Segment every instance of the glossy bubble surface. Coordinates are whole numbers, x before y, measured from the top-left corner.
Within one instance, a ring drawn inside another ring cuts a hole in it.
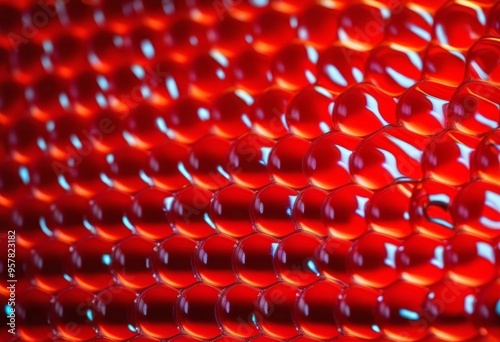
[[[333,1],[297,0],[75,0],[69,1],[5,0],[0,3],[0,247],[0,299],[2,306],[0,341],[91,341],[95,342],[130,341],[298,342],[375,340],[382,342],[490,342],[499,339],[500,181],[500,4],[498,0],[337,0]]]

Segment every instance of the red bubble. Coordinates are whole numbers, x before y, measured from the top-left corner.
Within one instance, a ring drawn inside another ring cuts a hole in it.
[[[411,203],[411,210],[412,224],[421,232],[427,235],[440,239],[446,239],[455,235],[454,225],[450,210],[450,205],[454,199],[457,193],[457,189],[433,180],[425,180],[415,187],[413,193]]]
[[[259,333],[259,331],[254,320],[255,314],[255,304],[260,293],[258,289],[242,284],[237,284],[224,291],[219,300],[217,307],[217,316],[223,329],[235,336],[247,339],[254,336]]]
[[[128,136],[129,140],[133,141],[135,147],[145,150],[152,148],[167,140],[167,136],[161,131],[157,124],[157,120],[161,115],[163,108],[159,107],[155,107],[145,103],[141,103],[133,108],[130,112],[125,121],[126,123],[126,130],[122,133]]]
[[[374,231],[397,238],[404,238],[414,233],[414,229],[410,219],[410,201],[415,184],[408,182],[401,182],[389,186],[374,193],[367,205],[365,209],[367,222]]]
[[[361,50],[369,50],[380,44],[384,38],[384,27],[390,14],[387,8],[381,5],[375,6],[360,3],[349,6],[341,13],[339,20],[339,25],[337,34],[340,42],[354,48]]]
[[[398,250],[396,256],[396,265],[401,274],[402,279],[409,282],[417,285],[426,286],[434,284],[443,279],[446,273],[444,262],[444,253],[446,244],[434,238],[423,235],[414,235],[404,241],[402,246]]]
[[[490,336],[497,336],[500,332],[500,315],[497,309],[500,301],[499,295],[500,291],[500,280],[497,279],[481,290],[477,297],[474,309],[474,316],[477,326],[484,327]]]
[[[445,84],[440,83],[433,81],[422,81],[409,88],[401,97],[397,104],[397,115],[399,120],[405,128],[414,133],[422,135],[433,135],[439,133],[447,127],[447,115],[448,103],[453,95],[454,89]]]
[[[31,116],[26,116],[18,119],[10,127],[7,134],[7,141],[10,154],[15,161],[22,163],[29,163],[45,154],[46,148],[46,134],[42,122]]]
[[[31,341],[37,341],[41,339],[50,340],[55,338],[54,332],[50,324],[48,324],[52,296],[36,287],[32,287],[17,294],[15,310],[18,325],[15,330],[22,340]]]
[[[81,128],[89,125],[89,121],[85,118],[75,115],[72,113],[65,113],[65,114],[57,118],[46,123],[45,127],[48,133],[48,137],[47,141],[49,153],[50,155],[59,160],[69,158],[74,151],[87,153],[92,150],[94,141],[92,134],[87,130]],[[75,150],[76,146],[80,148]]]
[[[42,60],[44,53],[42,45],[34,41],[26,40],[21,40],[21,43],[19,44],[10,52],[9,59],[11,69],[11,73],[15,78],[15,80],[25,84],[27,83],[36,82],[39,76],[46,74]],[[11,40],[14,42],[17,40]]]
[[[250,29],[249,24],[229,16],[228,17],[218,21],[208,29],[207,35],[212,47],[222,52],[221,53],[230,58],[249,44],[246,39],[249,35]]]
[[[230,139],[234,139],[249,131],[251,125],[249,117],[250,113],[250,105],[252,105],[254,100],[251,95],[242,90],[238,89],[237,90],[226,92],[214,100],[212,113],[213,129],[216,134],[222,137]]]
[[[182,292],[180,298],[177,303],[176,310],[177,320],[185,331],[192,336],[204,340],[212,339],[220,334],[221,330],[217,322],[215,313],[217,300],[220,294],[220,290],[202,283],[193,286]]]
[[[215,25],[217,18],[222,22],[223,18],[217,10],[218,5],[206,0],[191,0],[185,2],[185,4],[181,1],[179,5],[176,5],[180,8],[185,6],[186,10],[195,21],[207,24]]]
[[[382,288],[390,285],[399,279],[399,273],[396,267],[396,251],[401,244],[399,240],[377,233],[371,233],[365,235],[354,243],[349,253],[349,268],[355,281],[363,285],[378,288]]]
[[[168,221],[165,213],[166,205],[165,201],[171,194],[158,188],[149,188],[135,195],[127,214],[127,217],[135,228],[138,234],[150,239],[156,240],[160,240],[170,236],[173,232],[172,228],[168,225]]]
[[[395,45],[382,45],[372,50],[366,63],[365,74],[365,79],[373,84],[391,96],[400,96],[405,90],[413,85],[420,80],[423,67],[423,58],[421,53]]]
[[[251,133],[239,137],[234,142],[229,152],[227,170],[236,184],[252,189],[256,189],[262,187],[272,182],[267,168],[269,154],[272,148],[275,144],[273,140]]]
[[[500,209],[498,205],[500,202],[500,187],[493,184],[478,180],[479,181],[472,182],[460,189],[457,196],[454,200],[451,212],[456,227],[472,234],[488,239],[497,239],[500,235],[499,229],[500,227]]]
[[[30,182],[32,192],[35,197],[47,202],[53,201],[58,198],[66,194],[69,189],[65,181],[60,178],[58,173],[54,171],[54,167],[53,166],[56,160],[52,158],[44,156],[28,166]]]
[[[120,283],[128,288],[137,290],[146,288],[156,283],[152,264],[154,253],[155,244],[151,241],[139,236],[133,236],[122,241],[116,245],[113,250],[112,261],[112,267]]]
[[[445,251],[445,264],[449,271],[449,275],[450,279],[459,284],[474,287],[485,285],[497,276],[497,267],[495,266],[496,258],[494,248],[490,241],[476,237],[467,233],[463,233],[454,237],[450,242]]]
[[[110,153],[121,147],[126,146],[127,142],[124,135],[126,131],[126,124],[127,112],[123,112],[107,109],[92,112],[91,118],[85,129],[81,131],[82,137],[80,141],[81,144],[90,149],[94,148],[96,150],[103,153]],[[81,154],[85,155],[87,153],[83,152]]]
[[[348,256],[352,243],[352,242],[332,237],[329,237],[323,241],[319,247],[314,251],[314,261],[322,275],[328,279],[339,282],[339,281],[346,284],[350,283],[351,277],[348,267]]]
[[[253,40],[252,44],[257,51],[266,55],[270,55],[275,52],[287,42],[290,41],[294,34],[294,30],[289,16],[283,13],[273,10],[268,10],[262,14],[252,22],[252,34]]]
[[[257,133],[267,138],[274,139],[280,138],[286,135],[288,131],[288,128],[285,121],[285,111],[292,94],[289,92],[277,87],[266,89],[259,97],[257,97],[251,113],[251,120]]]
[[[156,146],[150,151],[149,160],[145,168],[146,174],[153,179],[153,183],[158,187],[165,190],[170,191],[178,190],[189,184],[189,180],[185,177],[190,175],[185,170],[187,165],[189,149],[182,144],[175,141],[168,140],[164,143]]]
[[[320,281],[305,289],[299,296],[296,302],[295,314],[299,326],[307,335],[317,339],[327,340],[336,337],[339,333],[339,329],[336,321],[334,317],[334,307],[343,288],[337,283],[326,281]]]
[[[202,138],[210,129],[211,110],[207,103],[189,97],[185,97],[172,104],[161,119],[157,119],[157,124],[161,130],[178,143],[191,144]]]
[[[321,52],[317,64],[318,84],[335,93],[340,93],[349,86],[362,82],[364,78],[365,63],[368,56],[368,52],[358,50],[349,48],[343,45],[336,44]]]
[[[98,235],[115,242],[133,234],[132,229],[125,214],[129,207],[132,201],[131,196],[127,194],[114,189],[111,189],[99,194],[91,201],[88,216],[88,220],[91,225]]]
[[[303,230],[321,237],[328,235],[328,231],[324,225],[321,219],[322,206],[327,196],[327,193],[321,189],[311,186],[303,190],[299,195],[295,203],[293,214],[294,219]]]
[[[184,288],[192,284],[198,280],[195,276],[193,265],[195,252],[197,246],[196,242],[180,235],[173,235],[166,240],[158,247],[155,259],[154,260],[154,266],[157,274],[162,281],[171,286],[178,288]]]
[[[498,84],[500,83],[500,69],[498,66],[500,58],[499,38],[491,37],[484,37],[471,47],[467,55],[468,59],[466,75],[473,80],[485,81]],[[490,17],[493,18],[492,13]]]
[[[114,277],[111,271],[111,255],[113,247],[112,243],[106,240],[96,236],[92,236],[80,241],[73,245],[71,250],[69,270],[72,279],[81,287],[92,292],[96,292],[114,285]]]
[[[131,5],[129,0],[121,2],[116,2],[112,0],[102,0],[93,4],[99,12],[107,26],[111,28],[117,32],[124,33],[128,33],[130,25],[136,23],[137,19],[136,13],[129,9]]]
[[[452,1],[447,3],[439,9],[435,15],[434,22],[434,29],[433,36],[439,43],[445,47],[450,47],[460,49],[467,49],[478,39],[482,36],[485,31],[486,18],[483,9],[475,4],[474,5],[466,3]]]
[[[110,104],[113,109],[126,111],[149,100],[151,93],[147,83],[149,79],[151,70],[143,67],[137,64],[128,64],[121,67],[115,67],[109,77],[109,87],[112,94],[110,98]]]
[[[316,65],[318,58],[318,53],[314,47],[297,43],[292,43],[280,49],[271,62],[271,70],[275,84],[287,90],[296,91],[310,84],[314,84],[316,81]]]
[[[204,282],[210,285],[221,287],[230,285],[236,281],[236,277],[232,267],[232,260],[231,260],[236,243],[234,239],[221,235],[215,235],[205,240],[198,246],[194,260],[195,261],[194,265],[198,275]]]
[[[102,335],[112,340],[125,340],[134,337],[138,332],[134,319],[135,303],[137,296],[133,290],[120,286],[115,286],[106,289],[98,295],[94,303],[94,309],[96,316],[96,321]]]
[[[267,334],[280,340],[289,339],[296,336],[298,332],[296,325],[293,318],[293,313],[294,305],[298,293],[298,289],[284,283],[279,283],[268,288],[262,293],[257,302],[258,310],[256,314],[258,323],[262,330]]]
[[[328,190],[332,190],[346,184],[352,180],[349,171],[349,157],[355,149],[359,142],[358,138],[341,133],[334,132],[323,136],[317,139],[311,146],[305,157],[305,165],[307,173],[312,184],[321,188]],[[333,173],[336,177],[330,177]]]
[[[196,239],[202,239],[216,233],[215,226],[210,218],[209,211],[210,202],[213,196],[213,192],[197,186],[190,186],[180,191],[167,200],[167,208],[168,216],[174,226],[176,231],[189,238]]]
[[[64,33],[52,40],[49,44],[45,43],[42,45],[44,46],[49,60],[54,67],[56,73],[63,77],[72,78],[79,70],[86,69],[89,65],[89,61],[80,57],[86,53],[86,45],[85,41],[77,36],[66,33]]]
[[[254,195],[252,191],[246,188],[233,184],[222,189],[216,193],[212,202],[210,214],[215,225],[219,231],[235,238],[240,238],[248,235],[254,232],[254,230],[250,216],[249,208]]]
[[[50,212],[49,208],[49,204],[34,198],[27,198],[18,201],[13,205],[11,213],[11,221],[12,227],[16,232],[16,242],[20,244],[23,247],[30,249],[48,240],[53,233],[46,226],[46,218],[48,218]]]
[[[78,154],[74,154],[68,159],[67,164],[57,163],[53,163],[54,171],[63,175],[74,192],[83,197],[90,199],[109,188],[109,185],[105,183],[101,177],[101,172],[107,168],[105,157],[104,155],[96,151],[95,151],[88,155],[82,156]]]
[[[459,186],[468,182],[471,176],[471,172],[473,159],[473,152],[479,142],[478,137],[467,135],[457,131],[444,131],[435,136],[426,148],[422,158],[422,168],[426,175],[444,184],[454,186]]]
[[[187,74],[185,66],[172,61],[169,57],[165,57],[161,54],[161,59],[155,63],[155,66],[147,69],[149,78],[148,82],[152,93],[150,101],[161,106],[170,104],[179,99],[185,97],[188,93],[188,85]]]
[[[320,275],[315,264],[313,257],[314,252],[321,242],[318,237],[302,232],[298,232],[283,239],[279,245],[274,256],[274,265],[277,272],[281,279],[294,286],[307,286],[318,280]]]
[[[483,135],[500,126],[500,115],[498,109],[500,105],[500,89],[489,83],[478,81],[472,81],[463,85],[456,90],[450,101],[448,109],[448,114],[450,122],[456,129],[466,134],[478,136]]]
[[[473,340],[479,333],[478,329],[474,325],[472,319],[473,310],[476,299],[476,290],[456,284],[449,281],[445,281],[432,288],[423,306],[427,319],[431,324],[430,331],[437,337],[441,339],[456,340]]]
[[[136,317],[138,326],[144,334],[158,339],[167,338],[171,338],[179,333],[179,329],[176,323],[174,309],[179,292],[175,289],[163,284],[159,284],[148,289],[141,293],[136,304]]]
[[[423,150],[427,146],[429,139],[425,137],[412,133],[400,127],[387,127],[370,136],[363,141],[351,157],[350,164],[354,181],[361,185],[371,189],[379,189],[398,180],[419,180],[423,175],[421,164],[423,157]]]
[[[322,211],[322,220],[324,224],[329,230],[330,234],[341,239],[345,239],[352,240],[360,237],[367,232],[367,224],[365,218],[365,206],[373,194],[371,191],[355,184],[349,184],[335,190],[329,194],[324,203]]]
[[[484,136],[479,144],[478,144],[474,154],[474,162],[475,172],[480,178],[493,183],[500,183],[500,151],[497,146],[500,144],[500,130],[496,129]]]
[[[67,244],[54,239],[52,239],[44,243],[37,245],[31,254],[30,270],[33,274],[34,283],[40,288],[47,292],[52,293],[60,291],[69,285],[72,279],[67,275],[68,268],[67,262],[70,250],[70,245]]]
[[[67,194],[56,199],[51,205],[52,218],[48,220],[48,224],[57,239],[67,243],[74,243],[83,239],[91,234],[91,233],[84,224],[89,204],[88,199],[74,194]]]
[[[233,78],[230,72],[229,59],[219,51],[214,49],[206,53],[201,54],[192,61],[188,72],[189,88],[189,92],[197,98],[209,98],[217,95],[233,84]]]
[[[365,287],[354,285],[344,289],[340,295],[335,307],[335,316],[339,325],[343,331],[354,337],[364,339],[376,339],[382,336],[380,329],[375,320],[375,309],[380,292],[369,287]]]
[[[0,203],[6,207],[10,207],[19,199],[23,198],[30,190],[25,186],[26,180],[22,178],[27,174],[29,175],[25,166],[9,158],[1,162],[0,167]]]
[[[390,339],[401,341],[417,341],[427,336],[429,332],[427,322],[423,322],[423,311],[422,307],[428,293],[426,288],[402,282],[391,286],[383,291],[382,295],[377,304],[376,311],[377,322],[379,323],[382,330]]]
[[[0,85],[0,122],[4,124],[12,122],[18,117],[20,113],[29,113],[28,103],[25,97],[25,87],[19,83],[13,80],[10,80],[6,77],[0,77],[3,81]]]
[[[297,192],[292,189],[279,185],[272,184],[262,189],[255,195],[251,209],[252,218],[258,229],[264,233],[277,237],[282,237],[288,235],[296,230],[296,225],[292,218],[293,207],[297,197]]]
[[[98,335],[93,320],[93,311],[92,304],[95,297],[94,295],[78,287],[70,287],[57,295],[52,302],[52,309],[50,312],[50,320],[53,326],[55,326],[63,338],[76,341],[87,341]]]
[[[165,34],[164,39],[166,46],[169,50],[169,55],[178,62],[182,63],[186,62],[196,55],[196,52],[205,50],[208,46],[209,42],[208,43],[207,31],[205,26],[190,20],[186,17],[181,19],[177,20],[169,26]]]
[[[130,31],[125,39],[125,43],[127,47],[132,55],[135,62],[146,63],[151,60],[157,60],[159,54],[165,47],[163,40],[163,33],[148,26],[138,26]]]
[[[426,50],[423,71],[423,76],[426,79],[441,83],[450,86],[458,86],[463,80],[466,67],[466,60],[465,53],[450,47],[443,47],[436,43],[431,43]]]
[[[387,39],[392,43],[398,44],[412,49],[419,50],[427,47],[432,38],[432,18],[426,10],[417,6],[410,7],[402,5],[398,10],[391,13],[391,17],[384,29],[386,39]]]
[[[340,95],[335,102],[335,106],[333,112],[333,118],[341,131],[354,136],[363,137],[371,134],[383,127],[394,124],[396,120],[395,114],[396,104],[393,98],[387,95],[376,87],[370,84],[365,84],[354,85]]]
[[[311,144],[309,141],[293,135],[289,135],[279,140],[273,148],[269,156],[268,165],[268,169],[273,178],[276,183],[293,188],[300,189],[308,185],[308,183],[303,166],[303,159]]]
[[[311,139],[316,138],[332,130],[333,126],[332,117],[332,111],[334,107],[333,96],[329,91],[324,88],[317,86],[310,86],[302,89],[293,97],[288,105],[285,118],[290,131],[295,134],[306,139]]]
[[[127,65],[128,60],[124,56],[130,56],[127,52],[127,50],[123,36],[109,29],[104,29],[92,32],[92,36],[88,38],[88,48],[89,60],[94,69],[100,72],[109,72],[115,70],[116,67]],[[124,94],[116,94],[119,96]]]
[[[278,280],[273,265],[273,257],[278,246],[277,239],[265,234],[260,233],[256,233],[240,241],[234,253],[234,259],[233,264],[240,280],[252,286],[261,287],[266,287],[274,283]]]
[[[231,144],[227,139],[214,135],[209,135],[197,142],[191,149],[188,159],[187,170],[191,176],[195,184],[206,189],[213,190],[219,189],[229,184],[230,177],[226,170],[227,168],[227,160],[231,146]]]
[[[236,57],[232,66],[232,70],[236,85],[252,94],[260,93],[264,89],[271,85],[272,80],[272,76],[270,68],[270,61],[269,57],[258,52],[252,49],[248,49],[243,51]]]
[[[298,38],[302,41],[312,44],[319,49],[326,48],[337,40],[337,36],[334,34],[337,30],[337,24],[339,13],[334,9],[323,5],[315,4],[310,7],[302,11],[298,16],[297,21],[298,21],[296,30]],[[328,35],[324,33],[328,31]]]
[[[89,5],[89,1],[78,1],[72,2],[56,2],[55,8],[60,21],[62,25],[65,29],[71,28],[75,35],[86,37],[96,29],[97,23],[93,19],[94,7]]]

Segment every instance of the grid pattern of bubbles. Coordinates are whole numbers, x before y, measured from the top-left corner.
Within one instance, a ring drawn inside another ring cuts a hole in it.
[[[487,0],[321,0],[122,0],[4,0],[0,2],[0,203],[1,251],[6,251],[15,230],[16,335],[7,332],[8,317],[1,315],[1,341],[311,341],[498,341],[500,332],[500,2]],[[5,254],[0,258],[0,303],[8,303],[10,266]]]

